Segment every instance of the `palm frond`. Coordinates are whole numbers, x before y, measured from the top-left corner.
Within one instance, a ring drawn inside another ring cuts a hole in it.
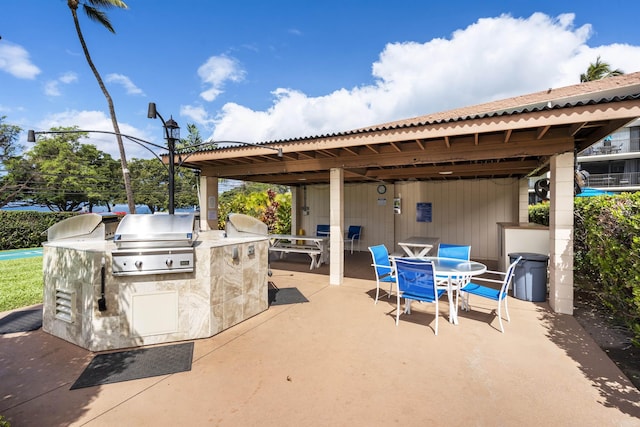
[[[119,0],[87,0],[90,4],[98,8],[111,8],[116,7],[126,9],[129,7],[123,1]]]
[[[86,4],[83,4],[83,8],[88,18],[93,21],[98,22],[111,32],[116,33],[112,26],[105,12],[99,10]]]

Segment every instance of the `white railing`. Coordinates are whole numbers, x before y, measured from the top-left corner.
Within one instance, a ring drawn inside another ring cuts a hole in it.
[[[586,186],[599,188],[604,187],[637,187],[640,183],[640,172],[629,172],[627,173],[619,173],[597,174],[591,174],[586,180]]]

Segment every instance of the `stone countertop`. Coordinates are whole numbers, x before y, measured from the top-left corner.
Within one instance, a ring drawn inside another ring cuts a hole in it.
[[[224,231],[208,231],[200,233],[194,244],[194,248],[208,248],[238,244],[263,241],[268,239],[268,236],[239,237],[229,238],[224,236]],[[84,240],[80,239],[63,239],[55,241],[42,243],[44,247],[49,247],[70,248],[84,251],[97,252],[113,251],[118,249],[113,240],[89,239]]]

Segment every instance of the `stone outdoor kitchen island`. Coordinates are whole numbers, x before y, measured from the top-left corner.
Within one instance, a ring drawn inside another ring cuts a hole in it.
[[[118,251],[113,240],[89,236],[58,239],[44,243],[43,269],[44,284],[43,331],[92,351],[100,351],[210,337],[263,311],[268,308],[268,240],[266,236],[242,237],[226,237],[223,231],[209,231],[200,234],[193,243],[193,271],[155,274],[114,275],[114,253]]]

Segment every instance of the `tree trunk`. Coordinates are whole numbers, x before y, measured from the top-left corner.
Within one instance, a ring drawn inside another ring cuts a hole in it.
[[[105,97],[107,101],[110,115],[114,131],[116,135],[119,151],[122,170],[128,207],[130,213],[135,214],[135,204],[131,184],[130,176],[127,164],[126,155],[117,120],[115,110],[112,99],[99,73],[92,60],[87,47],[80,27],[76,9],[71,8],[74,22],[79,39],[87,61]]]

